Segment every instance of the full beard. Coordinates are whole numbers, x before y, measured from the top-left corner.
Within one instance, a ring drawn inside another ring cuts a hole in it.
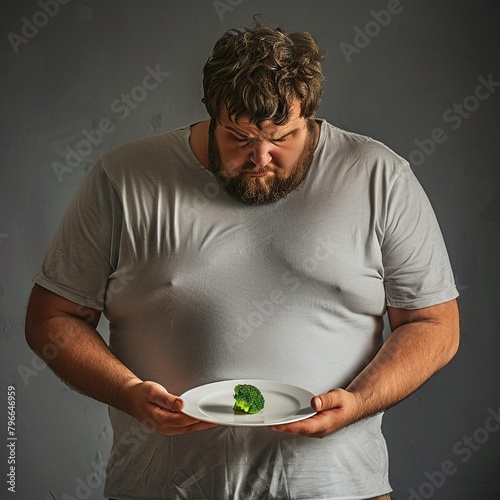
[[[230,177],[224,175],[220,154],[215,135],[216,121],[212,118],[209,128],[208,154],[209,168],[219,184],[227,193],[235,199],[247,204],[256,205],[272,204],[285,197],[299,186],[306,175],[312,162],[317,140],[317,127],[313,118],[307,122],[308,134],[304,148],[296,162],[286,177],[280,176],[278,171],[267,175],[263,178],[253,178],[245,174],[245,172],[255,173],[268,171],[268,167],[250,167],[242,172]]]

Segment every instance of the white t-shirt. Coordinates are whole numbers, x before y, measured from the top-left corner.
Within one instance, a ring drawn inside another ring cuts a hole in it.
[[[110,345],[116,356],[142,379],[156,381],[176,395],[196,386],[225,379],[258,378],[290,383],[317,393],[348,385],[381,347],[385,306],[414,309],[445,302],[458,296],[443,239],[429,201],[406,161],[378,141],[341,130],[321,120],[321,134],[310,170],[298,189],[273,205],[253,206],[236,201],[220,189],[210,173],[198,163],[189,146],[189,127],[133,141],[104,156],[83,182],[60,225],[35,279],[38,284],[75,302],[102,310],[110,323]],[[219,427],[191,434],[169,437],[141,430],[133,418],[111,407],[110,416],[115,435],[104,494],[116,499],[215,499],[219,500],[290,499],[364,499],[389,492],[387,449],[381,430],[382,414],[365,419],[320,440],[274,432],[265,428]]]

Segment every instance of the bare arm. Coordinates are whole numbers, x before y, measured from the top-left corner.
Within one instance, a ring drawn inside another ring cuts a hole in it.
[[[51,368],[59,377],[76,390],[92,398],[126,412],[143,422],[153,423],[157,431],[167,434],[174,434],[206,428],[210,426],[182,414],[183,400],[167,392],[165,388],[155,382],[143,381],[127,368],[111,351],[96,329],[100,316],[100,311],[79,305],[60,296],[36,284],[29,300],[26,319],[26,339],[29,345]]]
[[[356,379],[346,389],[357,395],[359,401],[360,417],[379,412],[394,405],[415,391],[434,374],[446,365],[456,354],[459,344],[459,323],[457,302],[453,300],[439,305],[415,310],[388,308],[388,315],[392,333],[374,359]]]
[[[457,302],[453,300],[439,305],[415,310],[388,308],[388,314],[392,333],[372,361],[351,383],[345,390],[338,388],[313,398],[312,406],[319,413],[309,419],[292,424],[273,427],[274,430],[317,437],[322,437],[356,421],[384,410],[398,403],[417,389],[452,359],[457,351],[459,343],[459,324]]]

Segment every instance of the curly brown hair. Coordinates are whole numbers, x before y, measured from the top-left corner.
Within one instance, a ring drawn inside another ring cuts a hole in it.
[[[204,104],[210,117],[218,122],[221,111],[225,105],[230,116],[237,120],[243,116],[248,116],[259,128],[264,120],[272,120],[274,124],[281,125],[288,122],[292,103],[298,99],[301,104],[301,116],[305,118],[313,118],[320,103],[323,81],[321,62],[325,57],[313,36],[306,32],[285,33],[279,28],[257,27],[232,29],[223,34],[216,43],[203,69]]]

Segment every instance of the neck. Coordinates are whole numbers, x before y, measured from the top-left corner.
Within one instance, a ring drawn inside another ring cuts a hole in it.
[[[209,120],[205,120],[197,123],[191,126],[191,130],[189,139],[189,143],[192,151],[194,155],[200,164],[204,167],[208,169],[209,164],[208,157],[208,138]]]

